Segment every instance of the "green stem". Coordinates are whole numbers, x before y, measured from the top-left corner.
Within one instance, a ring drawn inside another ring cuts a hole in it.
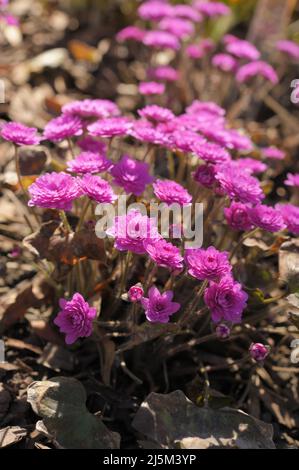
[[[59,213],[59,215],[63,223],[65,229],[67,233],[72,233],[72,229],[67,218],[66,214],[64,210],[60,210]]]
[[[84,222],[85,216],[90,206],[92,200],[88,199],[85,204],[85,206],[84,206],[81,214],[80,217],[77,227],[77,231],[79,231],[82,227]]]

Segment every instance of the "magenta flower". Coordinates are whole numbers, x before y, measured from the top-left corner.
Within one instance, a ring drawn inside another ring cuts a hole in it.
[[[209,286],[205,291],[204,298],[205,303],[210,309],[213,322],[217,323],[223,320],[233,323],[241,323],[242,312],[246,308],[248,297],[247,293],[242,290],[242,285],[234,281],[231,276],[226,276],[221,279],[219,283],[211,282]]]
[[[229,138],[229,148],[239,151],[252,151],[254,147],[252,142],[250,138],[246,135],[234,129],[228,129],[230,130],[226,130],[228,138]]]
[[[75,293],[71,300],[67,301],[64,299],[60,299],[59,303],[61,310],[53,321],[59,328],[61,332],[66,334],[65,341],[67,345],[73,344],[78,338],[87,337],[92,334],[92,323],[96,316],[96,309],[91,307],[84,299],[81,294]]]
[[[150,184],[153,180],[153,177],[149,173],[149,164],[140,162],[131,158],[127,155],[124,155],[120,161],[112,167],[111,173],[114,178],[113,182],[117,185],[125,189],[126,193],[131,193],[138,196],[138,195],[142,194],[145,189],[146,185]]]
[[[250,356],[256,361],[259,362],[263,362],[266,358],[268,355],[270,351],[270,347],[265,345],[261,343],[252,343],[249,349]]]
[[[147,32],[143,30],[138,27],[134,26],[129,26],[127,27],[126,27],[117,33],[116,37],[117,41],[121,42],[129,40],[133,40],[141,43],[146,33]]]
[[[217,325],[215,329],[216,336],[221,339],[226,339],[230,336],[231,330],[231,328],[227,325],[225,323],[221,323]]]
[[[92,152],[83,152],[74,159],[67,162],[67,171],[80,174],[91,173],[98,173],[106,171],[112,167],[113,163],[104,156],[98,153]]]
[[[83,194],[87,195],[90,199],[94,200],[98,203],[113,203],[117,198],[112,188],[109,183],[105,180],[98,176],[88,174],[84,175],[80,183],[83,193]]]
[[[151,79],[164,81],[169,82],[173,82],[178,80],[179,78],[179,73],[177,70],[170,66],[159,66],[155,68],[151,68],[147,70],[148,75]]]
[[[223,3],[218,1],[214,2],[199,0],[195,0],[193,3],[194,8],[195,8],[203,15],[209,18],[211,17],[224,16],[229,15],[231,11],[229,7]]]
[[[118,116],[120,113],[120,111],[116,104],[109,100],[93,99],[84,99],[86,100],[75,101],[68,103],[62,107],[63,114],[68,115],[77,116],[81,118],[87,119],[92,118],[105,118],[113,116]]]
[[[267,170],[267,165],[259,160],[248,157],[244,157],[246,158],[241,158],[236,161],[236,163],[238,167],[247,171],[251,174],[255,174],[262,173]]]
[[[149,21],[159,21],[163,18],[172,15],[173,9],[172,11],[172,6],[167,3],[164,3],[160,1],[156,0],[157,1],[153,0],[152,1],[144,2],[138,9],[138,15],[141,19]]]
[[[74,136],[82,135],[82,122],[80,118],[76,116],[68,115],[62,115],[57,118],[55,118],[48,122],[44,130],[44,139],[56,142],[61,140],[70,138]]]
[[[221,107],[215,103],[210,101],[204,101],[194,100],[192,104],[186,108],[186,112],[189,114],[199,114],[205,112],[206,112],[214,116],[224,116],[225,114],[225,110]]]
[[[207,188],[212,188],[216,180],[215,179],[216,170],[214,166],[215,165],[204,164],[206,165],[200,165],[197,169],[193,174],[193,176],[194,180],[203,186]]]
[[[142,117],[143,117],[150,121],[153,121],[154,123],[165,122],[172,120],[175,117],[171,110],[162,107],[157,105],[149,105],[139,110],[138,109],[138,114]]]
[[[166,133],[161,131],[156,127],[155,127],[148,121],[144,121],[140,120],[135,122],[134,127],[130,130],[130,135],[139,141],[157,145],[166,146],[169,144],[169,136],[165,134]]]
[[[146,240],[144,243],[144,247],[147,253],[154,262],[159,266],[163,267],[168,268],[173,271],[179,270],[180,271],[183,267],[183,257],[181,256],[179,248],[168,242],[162,238],[158,239],[152,240]]]
[[[269,146],[271,147],[266,147],[261,149],[262,154],[264,158],[266,158],[278,160],[283,160],[285,157],[285,152],[273,146]]]
[[[292,204],[277,204],[275,207],[280,213],[281,214],[285,224],[286,224],[288,231],[294,234],[295,235],[299,235],[299,207],[296,206]]]
[[[144,291],[141,285],[139,284],[137,284],[133,286],[132,285],[128,292],[128,298],[131,302],[135,303],[140,301],[143,297],[144,295]]]
[[[236,167],[236,165],[225,165],[219,167],[215,176],[220,186],[220,190],[231,198],[244,203],[257,204],[265,197],[259,182],[256,178]]]
[[[44,208],[60,210],[71,210],[73,200],[81,196],[82,192],[78,178],[73,177],[63,172],[58,173],[53,172],[51,173],[47,173],[37,178],[33,184],[28,189],[31,198],[27,205],[32,206],[36,206]]]
[[[235,58],[228,54],[220,53],[219,54],[215,54],[212,59],[212,65],[217,68],[224,72],[231,72],[235,71],[237,66],[237,62]]]
[[[276,49],[281,52],[286,53],[290,58],[295,59],[299,59],[299,44],[293,41],[289,40],[281,40],[276,43]]]
[[[97,153],[106,155],[107,149],[107,144],[102,141],[98,141],[91,137],[91,136],[87,136],[76,142],[78,146],[81,150],[88,152]]]
[[[118,136],[122,136],[127,135],[128,131],[132,128],[132,123],[129,119],[122,117],[107,118],[97,121],[87,126],[88,132],[93,136],[98,136],[104,138],[110,138]]]
[[[224,209],[225,218],[228,224],[232,229],[240,231],[248,231],[253,230],[254,226],[250,219],[249,212],[250,206],[240,203],[236,202],[232,202],[230,206]]]
[[[229,274],[232,268],[229,262],[227,252],[221,252],[212,246],[211,246],[206,249],[187,249],[185,255],[185,259],[189,274],[194,277],[200,280],[209,280],[218,281],[222,277]]]
[[[198,44],[191,44],[186,48],[186,52],[189,57],[193,59],[200,59],[202,58],[214,48],[215,44],[210,38],[206,38],[208,39],[204,39]]]
[[[182,40],[186,39],[194,34],[195,28],[192,22],[188,20],[179,18],[171,17],[166,17],[159,22],[158,26],[160,30],[165,31],[173,35]]]
[[[175,17],[178,17],[188,19],[194,22],[198,22],[202,20],[202,16],[201,15],[196,9],[189,5],[179,4],[173,6],[171,15]]]
[[[226,51],[231,54],[238,58],[253,61],[257,61],[260,57],[260,53],[254,45],[247,41],[236,38],[234,40],[226,44]]]
[[[169,205],[174,204],[172,203],[177,203],[181,205],[186,205],[191,203],[192,197],[185,188],[176,182],[171,180],[158,180],[153,184],[154,191],[154,195],[155,194],[157,198]]]
[[[295,174],[288,173],[287,175],[287,179],[284,181],[285,185],[295,187],[299,187],[299,173]]]
[[[282,216],[280,212],[274,208],[269,206],[263,205],[258,205],[249,209],[249,214],[251,222],[257,227],[265,230],[271,232],[276,232],[281,230],[285,228],[285,224]]]
[[[144,298],[140,301],[142,305],[145,310],[145,314],[148,321],[155,323],[168,323],[170,317],[180,309],[181,305],[176,302],[172,302],[173,296],[173,291],[166,291],[161,295],[159,291],[154,285],[149,290],[148,298]]]
[[[271,65],[263,61],[254,61],[240,67],[237,72],[236,76],[236,80],[241,83],[246,82],[255,77],[259,75],[263,77],[265,80],[270,81],[274,86],[279,82],[279,78],[277,74]]]
[[[115,217],[112,226],[106,230],[106,234],[116,239],[115,240],[114,247],[120,251],[131,251],[138,254],[145,254],[144,242],[148,239],[155,239],[160,238],[157,228],[157,223],[156,219],[147,217],[147,216],[136,210],[131,210],[128,214]]]
[[[163,31],[156,30],[152,30],[147,32],[143,40],[143,42],[146,46],[151,47],[157,49],[164,49],[179,50],[180,46],[180,43],[177,37],[167,32]]]
[[[199,142],[195,141],[193,147],[193,153],[197,156],[202,160],[206,161],[208,163],[220,163],[225,162],[230,160],[230,155],[228,151],[224,148],[214,143],[205,143],[203,144]]]
[[[20,123],[16,122],[10,122],[6,123],[1,127],[0,134],[2,138],[15,144],[20,146],[25,145],[37,145],[41,142],[41,137],[37,133],[37,129],[28,127]]]
[[[152,95],[160,95],[164,94],[165,90],[165,85],[161,83],[150,81],[152,82],[141,82],[138,87],[138,90],[141,95],[149,96]]]
[[[203,145],[207,143],[206,139],[199,135],[195,132],[182,129],[183,130],[178,130],[170,133],[169,137],[170,141],[170,147],[173,149],[179,150],[183,152],[191,152],[195,144],[199,144]]]

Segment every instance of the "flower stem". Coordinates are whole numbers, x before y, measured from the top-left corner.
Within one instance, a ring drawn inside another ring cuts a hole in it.
[[[90,206],[92,200],[88,199],[85,204],[82,211],[77,227],[77,231],[79,231],[82,227],[84,222],[85,216]]]
[[[64,210],[60,210],[59,213],[59,215],[63,223],[64,227],[66,231],[66,232],[71,233],[72,231],[72,229],[67,218],[66,214]]]
[[[238,250],[241,245],[242,245],[246,238],[247,238],[255,234],[258,230],[258,228],[256,228],[252,230],[248,232],[247,232],[241,237],[239,241],[233,249],[230,255],[230,259],[231,261]]]

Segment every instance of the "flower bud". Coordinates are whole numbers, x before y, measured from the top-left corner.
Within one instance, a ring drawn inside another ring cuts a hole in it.
[[[250,354],[253,359],[258,362],[264,361],[265,359],[268,355],[270,350],[269,346],[265,345],[261,343],[252,343],[249,349]]]
[[[144,291],[141,285],[142,284],[136,284],[129,289],[128,294],[128,299],[132,302],[139,302],[142,298],[144,294]]]
[[[215,330],[216,336],[220,339],[224,339],[228,338],[231,332],[231,330],[229,326],[223,323],[219,323],[221,324],[218,324]]]

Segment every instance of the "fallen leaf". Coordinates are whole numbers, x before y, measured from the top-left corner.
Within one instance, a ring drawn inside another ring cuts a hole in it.
[[[34,412],[43,418],[43,421],[38,422],[37,428],[52,438],[57,447],[69,449],[115,449],[119,448],[120,442],[120,437],[118,433],[112,432],[104,425],[100,418],[93,415],[86,409],[86,393],[82,384],[76,379],[69,377],[55,377],[48,381],[34,382],[27,389],[28,397],[28,401],[31,405]]]
[[[256,419],[239,410],[231,408],[224,408],[216,410],[204,407],[199,408],[186,397],[182,391],[178,390],[168,394],[151,393],[141,405],[133,421],[133,427],[152,441],[156,442],[166,448],[174,448],[179,447],[184,448],[203,449],[211,447],[249,449],[275,449],[272,439],[272,426]]]
[[[299,239],[292,239],[286,242],[281,245],[279,252],[279,273],[280,279],[288,284],[290,292],[294,292],[298,289],[299,279]]]
[[[27,435],[28,431],[24,428],[22,428],[18,426],[8,426],[8,427],[1,429],[0,430],[0,448],[8,447],[9,446],[17,443],[20,441]]]
[[[98,49],[78,40],[72,40],[68,43],[68,47],[71,53],[75,59],[81,61],[85,61],[93,63],[97,63],[99,61],[100,55]]]

